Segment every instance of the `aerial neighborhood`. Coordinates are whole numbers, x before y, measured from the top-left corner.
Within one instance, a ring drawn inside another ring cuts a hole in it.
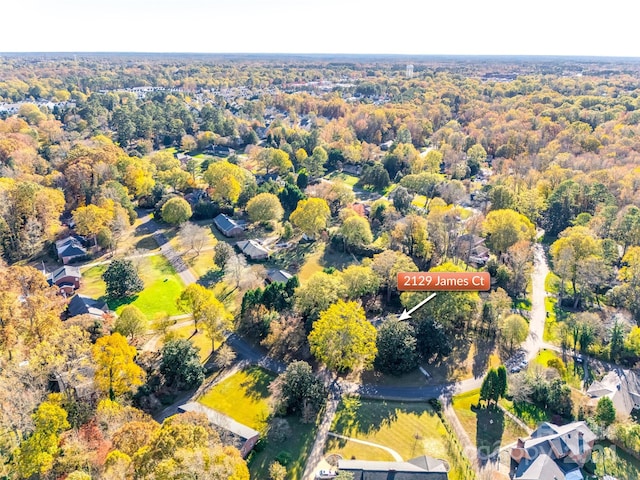
[[[6,55],[0,63],[0,473],[2,479],[71,479],[448,480],[494,479],[559,480],[640,478],[640,96],[640,63],[621,60],[537,59],[499,61],[383,58],[184,56],[32,56]]]

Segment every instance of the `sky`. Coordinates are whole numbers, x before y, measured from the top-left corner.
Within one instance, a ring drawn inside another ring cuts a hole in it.
[[[2,6],[2,19],[0,30],[0,52],[180,52],[225,53],[306,53],[440,55],[541,55],[640,56],[640,48],[635,25],[639,7],[629,0],[609,0],[605,2],[590,0],[317,0],[31,0],[5,1]]]

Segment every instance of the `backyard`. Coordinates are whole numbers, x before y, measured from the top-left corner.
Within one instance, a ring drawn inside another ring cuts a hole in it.
[[[268,478],[269,465],[277,458],[286,465],[291,480],[300,478],[315,436],[316,424],[303,424],[295,417],[285,417],[291,429],[291,435],[278,442],[266,438],[270,418],[270,395],[269,386],[275,377],[259,367],[252,367],[238,372],[215,385],[198,401],[207,406],[228,415],[236,420],[261,432],[261,440],[249,457],[249,466],[252,478]]]

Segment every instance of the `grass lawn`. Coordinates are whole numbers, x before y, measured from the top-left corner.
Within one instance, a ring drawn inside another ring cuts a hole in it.
[[[559,332],[558,333],[559,325],[557,321],[555,309],[557,304],[557,300],[555,297],[551,297],[547,296],[545,299],[545,309],[547,317],[545,322],[543,338],[545,342],[549,342],[554,343],[557,341]]]
[[[332,180],[340,180],[351,187],[352,187],[359,181],[359,177],[358,177],[340,172],[334,172],[328,176],[327,175],[327,179]]]
[[[314,251],[308,255],[305,259],[304,264],[300,268],[298,275],[299,281],[302,283],[309,279],[313,274],[317,272],[322,271],[323,267],[320,262],[324,254],[326,244],[319,242],[315,246]]]
[[[194,328],[192,323],[170,331],[172,335],[175,335],[175,338],[179,338],[188,339],[193,345],[199,349],[199,354],[201,363],[204,363],[209,357],[211,353],[211,342],[209,338],[206,334],[203,327],[200,326],[198,333],[193,335]],[[216,344],[216,349],[220,346],[217,342]]]
[[[266,371],[258,367],[252,367],[235,374],[216,385],[200,398],[199,402],[223,413],[242,423],[262,432],[266,429],[269,416],[269,398],[270,394],[268,387],[275,377]],[[268,470],[270,465],[280,453],[287,452],[291,459],[287,466],[289,480],[301,479],[306,461],[314,441],[316,430],[316,424],[305,424],[293,417],[286,417],[292,432],[289,438],[280,443],[267,440],[261,450],[252,452],[249,458],[249,467],[252,478],[265,479],[269,477]]]
[[[478,408],[479,400],[479,388],[453,397],[453,408],[463,427],[478,449],[482,450],[485,454],[496,451],[501,446],[507,445],[515,441],[520,437],[524,437],[528,434],[500,410],[496,408]]]
[[[551,417],[548,412],[533,404],[526,402],[515,402],[503,398],[499,402],[500,405],[520,419],[531,428],[534,429],[542,422],[550,421]]]
[[[171,316],[179,314],[176,304],[176,300],[184,286],[174,269],[162,255],[139,258],[139,274],[144,284],[144,290],[135,296],[125,301],[109,301],[109,307],[119,313],[127,304],[135,305],[151,320],[159,313],[165,313]],[[98,298],[105,296],[106,286],[101,276],[108,265],[99,265],[83,271],[82,285],[78,293]]]
[[[572,358],[568,358],[567,363],[562,362],[565,367],[564,372],[560,372],[563,380],[569,385],[577,389],[581,389],[584,372],[582,365],[574,362]],[[534,362],[548,369],[548,363],[550,360],[557,359],[562,360],[556,352],[550,350],[542,349],[534,360]]]
[[[427,403],[390,402],[369,400],[363,400],[357,397],[344,397],[339,406],[331,430],[335,433],[375,443],[393,449],[405,460],[426,454],[438,458],[449,459],[445,440],[446,431],[439,418]],[[365,460],[389,460],[389,454],[380,449],[370,447],[336,438],[330,437],[325,448],[325,453],[339,453],[345,458],[355,458]]]
[[[549,272],[545,279],[545,291],[555,294],[559,293],[560,278],[555,274],[553,272]]]
[[[267,371],[257,367],[252,367],[237,373],[215,385],[202,397],[198,401],[204,405],[219,411],[250,427],[263,432],[266,428],[269,415],[269,408],[268,399],[270,395],[268,387],[275,377]]]

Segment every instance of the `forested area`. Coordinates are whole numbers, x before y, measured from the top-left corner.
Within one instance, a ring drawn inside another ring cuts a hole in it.
[[[225,445],[204,419],[186,413],[157,424],[148,414],[151,396],[197,387],[205,379],[196,352],[179,372],[137,353],[138,337],[161,324],[128,305],[116,318],[68,317],[67,300],[38,270],[57,255],[55,242],[70,234],[80,237],[88,254],[79,261],[105,261],[106,300],[126,303],[145,288],[129,258],[147,254],[120,250],[124,238],[136,229],[141,210],[153,211],[155,219],[199,257],[209,234],[200,226],[222,213],[243,221],[247,240],[275,237],[270,266],[292,271],[291,279],[263,284],[266,273],[220,238],[207,254],[215,264],[213,279],[185,286],[173,304],[204,329],[222,367],[234,361],[223,340],[232,329],[279,359],[313,361],[341,374],[368,369],[394,376],[414,370],[419,363],[440,364],[459,349],[468,353],[470,343],[496,341],[504,359],[525,341],[534,242],[542,240],[552,266],[547,290],[557,296],[548,341],[633,367],[640,357],[640,63],[576,62],[457,62],[415,60],[412,76],[398,60],[253,59],[102,56],[71,58],[6,56],[0,64],[0,245],[4,261],[0,292],[0,458],[7,478],[168,478],[202,471],[209,478],[248,478],[247,467],[236,449]],[[407,323],[394,318],[401,310],[415,305],[427,295],[399,291],[396,273],[416,271],[488,271],[492,278],[492,292],[444,292],[422,308]],[[305,364],[293,363],[276,385],[280,412],[315,420],[327,392],[311,381]],[[303,276],[310,245],[341,262],[326,261]],[[76,385],[91,380],[90,392],[84,397],[51,386],[72,378]],[[160,356],[181,358],[190,345],[167,342]],[[296,375],[306,378],[309,394],[295,392],[285,383]],[[186,439],[178,449],[171,445],[177,437]],[[117,374],[107,366],[117,360]]]

